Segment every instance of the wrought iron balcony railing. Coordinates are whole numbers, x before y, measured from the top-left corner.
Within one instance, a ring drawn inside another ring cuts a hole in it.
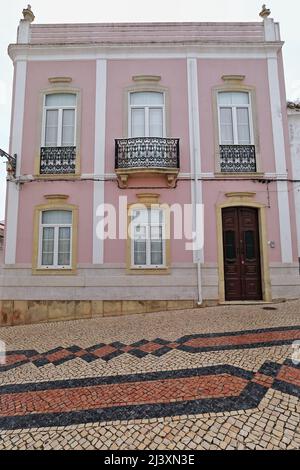
[[[40,175],[52,175],[71,174],[75,174],[76,162],[76,146],[70,146],[68,147],[41,147],[40,158]]]
[[[115,140],[115,166],[116,170],[124,169],[128,170],[139,169],[167,169],[179,170],[180,165],[179,154],[179,139],[167,138],[145,137],[140,138],[118,139]]]
[[[256,172],[256,162],[255,145],[220,145],[220,166],[221,172],[232,173],[241,173]]]

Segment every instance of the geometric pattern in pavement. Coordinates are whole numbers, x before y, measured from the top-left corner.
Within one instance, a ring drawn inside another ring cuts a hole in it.
[[[98,377],[79,379],[5,385],[0,388],[0,428],[5,429],[34,428],[52,426],[65,426],[77,424],[118,420],[145,419],[194,414],[243,410],[257,407],[270,388],[300,398],[300,368],[287,359],[283,364],[272,362],[265,362],[257,372],[250,371],[227,364],[205,367],[172,371],[163,371],[120,376]]]
[[[185,352],[192,353],[197,353],[213,351],[221,351],[286,345],[300,339],[300,326],[282,327],[232,332],[205,334],[197,334],[184,336],[174,341],[170,341],[159,338],[152,340],[143,339],[134,343],[127,345],[120,342],[114,342],[107,344],[101,343],[85,348],[74,345],[67,347],[60,347],[44,352],[39,352],[36,350],[28,350],[8,351],[5,364],[0,366],[0,372],[9,370],[26,364],[31,363],[37,367],[41,367],[50,364],[57,366],[77,358],[89,363],[97,360],[108,361],[126,353],[141,359],[149,355],[157,357],[160,357],[175,349]]]

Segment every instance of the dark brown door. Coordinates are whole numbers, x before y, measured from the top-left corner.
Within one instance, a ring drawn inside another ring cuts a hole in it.
[[[231,207],[222,209],[223,231],[224,267],[225,289],[225,299],[233,301],[236,300],[261,300],[262,298],[260,257],[258,217],[257,209],[245,207]]]

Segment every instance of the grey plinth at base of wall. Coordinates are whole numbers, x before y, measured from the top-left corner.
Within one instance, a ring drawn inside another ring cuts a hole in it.
[[[28,324],[56,321],[62,321],[88,318],[116,316],[134,314],[142,314],[159,311],[189,309],[198,307],[196,301],[190,300],[166,300],[158,301],[152,300],[138,301],[118,300],[110,301],[106,300],[102,301],[67,301],[27,300],[23,301],[19,300],[0,300],[0,326],[8,326]],[[208,304],[207,301],[203,306]]]

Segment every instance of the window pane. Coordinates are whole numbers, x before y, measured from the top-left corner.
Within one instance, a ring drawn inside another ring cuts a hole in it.
[[[160,226],[152,226],[151,229],[151,265],[162,265],[163,263],[163,252],[162,231],[162,227]]]
[[[57,142],[58,122],[58,111],[56,110],[47,110],[46,113],[46,117],[45,138],[45,146],[48,146],[53,147],[57,146]]]
[[[52,227],[45,227],[43,228],[42,237],[42,259],[41,264],[44,266],[48,266],[53,265],[54,259],[54,228]]]
[[[248,145],[251,143],[250,140],[250,132],[249,119],[249,115],[248,108],[241,108],[241,107],[236,109],[237,115],[238,140],[239,145]]]
[[[235,232],[230,230],[227,230],[224,235],[225,255],[225,259],[228,261],[232,261],[236,259],[236,253],[235,236]]]
[[[245,104],[249,104],[249,93],[245,92],[219,92],[218,95],[218,101],[219,105],[234,105]]]
[[[134,264],[137,265],[146,265],[146,239],[147,233],[146,226],[144,225],[136,225],[134,228]],[[145,212],[147,211],[143,211],[141,212]]]
[[[131,122],[131,137],[144,137],[145,135],[145,113],[144,109],[136,108],[138,109],[132,109]]]
[[[73,146],[74,144],[74,132],[75,114],[75,110],[64,110],[63,112],[62,133],[62,145],[65,146]]]
[[[72,224],[72,212],[70,211],[55,211],[49,210],[51,211],[44,211],[42,214],[42,224]]]
[[[141,105],[145,106],[158,105],[163,105],[164,103],[164,98],[163,93],[157,92],[135,92],[130,94],[130,104],[133,105]]]
[[[153,108],[149,110],[149,128],[150,126],[149,132],[149,136],[152,137],[163,137],[163,112],[162,108]]]
[[[67,93],[61,93],[59,94],[52,94],[46,95],[46,97],[45,102],[46,106],[55,106],[59,107],[68,106],[76,106],[76,96],[75,94]]]
[[[132,220],[134,220],[135,224],[147,224],[148,222],[148,211],[146,210],[134,210],[132,213]]]
[[[255,243],[254,232],[252,231],[246,231],[245,234],[245,244],[246,258],[247,260],[251,260],[255,259]]]
[[[231,108],[220,108],[220,120],[221,140],[221,144],[226,145],[230,145],[234,143],[233,132],[232,110]]]
[[[63,266],[63,265],[68,266],[70,265],[70,243],[71,231],[70,227],[60,227],[59,230],[58,251],[58,265]]]
[[[163,211],[158,209],[151,209],[153,210],[149,210],[150,220],[151,224],[161,224],[163,220]]]

